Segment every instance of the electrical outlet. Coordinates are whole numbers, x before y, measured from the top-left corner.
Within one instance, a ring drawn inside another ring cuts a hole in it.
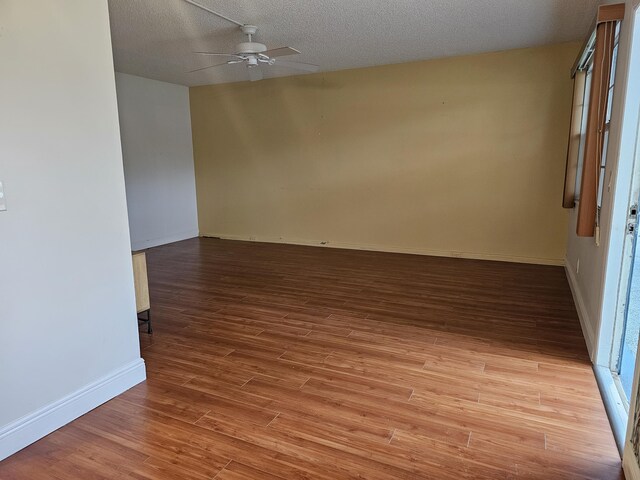
[[[7,210],[6,203],[3,186],[2,182],[0,182],[0,211],[5,211]]]

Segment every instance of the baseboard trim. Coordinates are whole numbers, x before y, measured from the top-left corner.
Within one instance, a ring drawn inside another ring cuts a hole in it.
[[[133,251],[136,251],[154,247],[189,239],[196,238],[200,235],[198,230],[189,230],[191,231],[182,232],[160,238],[144,240],[140,241],[132,241],[131,247]]]
[[[139,383],[145,380],[146,376],[143,358],[139,358],[63,398],[19,419],[0,429],[0,460],[4,459],[95,408]]]
[[[640,468],[637,460],[635,456],[630,442],[626,442],[622,464],[626,480],[640,480]]]
[[[596,351],[595,334],[592,328],[592,323],[589,316],[584,299],[580,291],[577,278],[569,262],[565,262],[565,270],[568,281],[576,307],[583,334],[587,347],[590,359],[594,362],[594,356]]]
[[[262,243],[273,243],[331,248],[370,251],[390,253],[398,253],[418,255],[496,261],[556,266],[564,266],[564,259],[553,259],[507,255],[437,250],[388,246],[383,246],[372,244],[354,244],[341,242],[313,241],[306,240],[235,235],[231,235],[220,233],[201,233],[200,236],[240,241],[248,241]]]

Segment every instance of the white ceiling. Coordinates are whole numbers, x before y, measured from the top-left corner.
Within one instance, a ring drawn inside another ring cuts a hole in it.
[[[586,35],[599,0],[285,0],[197,0],[202,4],[241,22],[256,25],[260,28],[254,40],[264,43],[269,47],[290,46],[297,48],[303,54],[285,59],[321,65],[321,71],[328,71],[542,45],[582,39]],[[193,54],[194,51],[234,52],[237,43],[245,40],[238,27],[180,0],[109,0],[116,71],[189,86],[247,80],[244,65],[225,66],[196,73],[185,73],[196,68],[222,62]],[[265,77],[291,75],[299,72],[274,66],[265,69]]]

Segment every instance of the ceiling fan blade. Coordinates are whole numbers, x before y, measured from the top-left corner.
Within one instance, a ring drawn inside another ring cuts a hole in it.
[[[243,58],[236,54],[221,53],[211,52],[193,52],[194,54],[210,56],[222,56],[238,58]]]
[[[204,67],[189,71],[186,73],[192,73],[208,69],[221,66],[228,65],[228,63],[224,62],[226,63],[217,64]]]
[[[261,53],[265,55],[272,58],[277,57],[296,54],[300,54],[301,52],[295,48],[289,47],[278,47],[280,48],[271,49]]]
[[[316,72],[320,69],[318,65],[309,64],[305,63],[295,62],[286,61],[277,59],[274,63],[277,66],[281,66],[294,69],[310,72]]]
[[[263,79],[263,73],[259,66],[251,66],[249,67],[248,68],[249,80],[252,81],[258,81]]]

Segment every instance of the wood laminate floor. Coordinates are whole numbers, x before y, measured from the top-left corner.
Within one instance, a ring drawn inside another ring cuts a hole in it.
[[[185,479],[189,480],[292,479],[622,479],[620,461],[592,371],[563,268],[293,246],[196,239],[148,250],[148,259],[155,333],[148,337],[141,326],[141,344],[148,380],[1,463],[0,479]]]

